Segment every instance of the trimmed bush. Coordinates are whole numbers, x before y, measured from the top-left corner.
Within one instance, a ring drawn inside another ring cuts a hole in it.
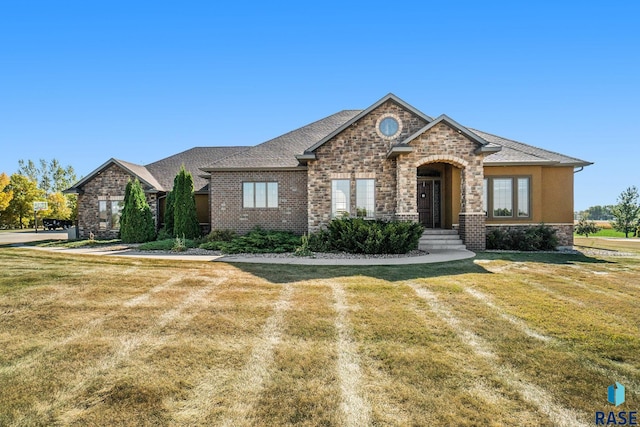
[[[256,229],[243,236],[239,236],[228,242],[219,241],[215,242],[208,242],[200,245],[201,248],[215,250],[220,250],[225,253],[231,254],[240,253],[277,253],[294,252],[301,243],[301,238],[293,233],[281,231],[268,231],[260,229]]]
[[[237,233],[232,230],[212,230],[205,238],[205,242],[229,242],[233,240],[233,239],[237,237]]]
[[[502,250],[535,251],[540,251],[555,250],[558,244],[558,240],[556,234],[556,230],[549,226],[541,224],[537,226],[512,228],[507,230],[499,229],[493,229],[487,235],[486,241],[487,249]]]
[[[416,223],[396,221],[366,220],[359,218],[342,218],[332,220],[328,225],[326,230],[311,234],[309,238],[309,249],[316,252],[325,252],[332,251],[371,254],[399,254],[406,253],[417,248],[419,240],[423,231],[423,225]]]

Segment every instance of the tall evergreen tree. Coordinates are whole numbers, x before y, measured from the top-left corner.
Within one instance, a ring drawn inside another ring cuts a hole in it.
[[[138,179],[128,182],[125,190],[124,205],[120,221],[120,236],[124,243],[140,243],[150,241],[155,238],[155,227],[150,208],[145,197],[144,192]]]
[[[182,166],[174,182],[174,187],[172,192],[174,193],[174,224],[173,231],[175,236],[192,239],[200,236],[200,230],[196,212],[193,179],[192,175]]]
[[[164,223],[164,229],[169,235],[174,236],[174,191],[168,192],[165,200]],[[175,188],[175,180],[174,178],[174,190]]]

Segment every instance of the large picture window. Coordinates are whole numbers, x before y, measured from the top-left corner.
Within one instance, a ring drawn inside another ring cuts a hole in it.
[[[332,217],[338,217],[350,214],[350,180],[337,179],[332,181],[332,194],[331,198],[332,208]]]
[[[103,231],[110,230],[120,230],[120,220],[124,204],[124,196],[112,196],[98,201],[99,230]]]
[[[358,217],[373,218],[375,209],[375,179],[356,179],[356,213]]]
[[[243,208],[278,208],[278,182],[243,182]]]
[[[483,198],[483,208],[488,217],[492,219],[529,219],[531,215],[530,203],[531,195],[530,177],[488,177],[484,179]]]

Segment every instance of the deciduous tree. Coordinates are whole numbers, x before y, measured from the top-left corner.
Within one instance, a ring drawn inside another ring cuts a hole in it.
[[[624,191],[618,196],[617,203],[612,210],[615,220],[613,227],[617,230],[625,233],[625,237],[628,238],[628,234],[637,228],[640,217],[640,206],[638,202],[639,197],[638,190],[635,186],[631,186]]]
[[[33,212],[33,202],[44,198],[44,192],[37,187],[36,183],[24,175],[18,174],[11,174],[10,181],[8,188],[12,191],[13,195],[6,210],[9,216],[10,225],[22,228],[28,224]]]
[[[9,186],[10,179],[4,172],[0,174],[0,212],[4,211],[8,206],[11,199],[13,195],[12,191]]]

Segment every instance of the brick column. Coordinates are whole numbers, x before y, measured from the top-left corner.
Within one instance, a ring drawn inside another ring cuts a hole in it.
[[[486,249],[485,217],[484,213],[459,213],[459,233],[460,237],[469,250],[474,251],[481,251]]]

